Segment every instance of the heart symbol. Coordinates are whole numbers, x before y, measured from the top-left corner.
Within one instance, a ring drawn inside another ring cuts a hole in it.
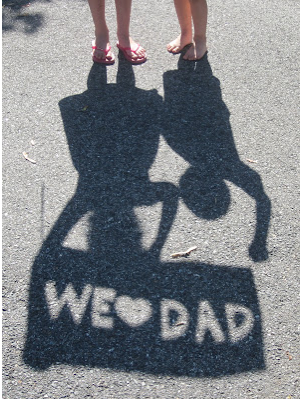
[[[150,302],[144,299],[140,298],[134,299],[128,296],[119,296],[116,300],[114,305],[118,316],[123,321],[131,327],[136,327],[140,326],[149,320],[152,314],[152,308]]]

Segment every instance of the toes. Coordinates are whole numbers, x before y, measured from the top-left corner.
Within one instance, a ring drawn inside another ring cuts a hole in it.
[[[128,56],[133,60],[138,60],[140,57],[136,54],[130,51],[127,51]]]
[[[145,57],[144,56],[146,53],[146,51],[143,47],[139,46],[138,48],[137,46],[136,53],[137,55],[141,57]]]
[[[103,59],[107,58],[103,52],[98,50],[95,50],[95,54],[94,52],[95,57],[99,59]]]
[[[105,52],[98,49],[95,49],[93,54],[92,52],[93,57],[94,56],[98,59],[103,60],[112,61],[114,60],[114,56],[112,52],[110,51],[106,54]]]
[[[114,55],[113,54],[111,51],[109,51],[106,56],[105,58],[109,60],[113,60],[114,59]]]
[[[167,45],[167,49],[170,53],[174,53],[178,52],[179,48],[178,44],[177,44],[173,42],[172,42]]]
[[[180,47],[175,45],[171,46],[169,44],[169,48],[168,46],[167,49],[170,53],[176,54],[180,52],[181,51]]]
[[[129,57],[133,60],[137,60],[141,58],[143,58],[137,53],[133,52],[129,50],[126,51]]]
[[[146,50],[142,47],[138,45],[136,45],[136,48],[133,53],[129,51],[128,53],[131,58],[135,60],[140,60],[145,58],[146,56]]]
[[[175,47],[173,43],[172,42],[167,45],[167,50],[171,52],[172,52],[172,51],[174,48]]]
[[[103,59],[103,52],[101,52],[97,50],[95,50],[93,54],[96,58],[101,59]]]
[[[133,53],[133,58],[137,59],[141,59],[145,57],[145,52],[141,52],[141,53],[139,52],[137,53]]]

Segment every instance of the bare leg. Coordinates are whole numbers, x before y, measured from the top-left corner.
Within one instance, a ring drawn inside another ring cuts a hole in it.
[[[188,0],[174,0],[174,3],[179,23],[181,31],[181,34],[174,40],[167,45],[167,50],[173,54],[177,54],[181,52],[184,47],[192,42],[192,21],[190,1]]]
[[[128,50],[127,52],[130,57],[134,60],[144,59],[146,56],[146,51],[140,46],[138,49],[138,45],[130,36],[129,30],[131,9],[132,0],[115,0],[117,16],[117,24],[118,28],[117,33],[119,44],[120,46],[125,47],[131,48],[137,52],[135,53]]]
[[[191,9],[191,12],[194,28],[193,44],[186,53],[183,58],[187,60],[198,60],[202,58],[207,51],[206,40],[207,15],[208,13],[206,0],[189,0]]]
[[[114,56],[110,50],[106,55],[105,52],[100,50],[101,49],[105,50],[109,48],[109,31],[106,23],[105,16],[105,0],[88,0],[95,27],[95,41],[93,44],[99,49],[93,50],[93,55],[100,59],[114,60]]]

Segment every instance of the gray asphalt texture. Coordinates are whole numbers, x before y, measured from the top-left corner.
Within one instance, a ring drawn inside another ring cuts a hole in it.
[[[133,1],[131,35],[147,49],[148,62],[132,67],[120,56],[111,67],[93,65],[90,54],[93,26],[87,1],[4,1],[3,11],[3,398],[119,398],[210,399],[231,398],[300,399],[299,359],[299,1],[268,0],[256,2],[243,0],[209,1],[208,56],[196,63],[187,62],[165,51],[166,44],[178,35],[178,25],[172,1]],[[106,6],[113,50],[117,56],[115,9],[113,0]],[[55,308],[67,287],[73,288],[73,302],[59,311]],[[168,337],[162,311],[169,305],[174,308],[168,313],[167,326],[180,335]],[[172,254],[194,246],[198,248],[185,257],[171,258]],[[231,319],[227,312],[232,304],[240,309]],[[249,315],[252,327],[242,332]],[[101,307],[104,294],[110,311]],[[25,159],[24,151],[35,163]]]

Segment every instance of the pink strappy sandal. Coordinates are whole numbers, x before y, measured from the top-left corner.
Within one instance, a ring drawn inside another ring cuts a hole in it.
[[[94,55],[94,51],[93,50],[92,57],[93,61],[97,63],[108,65],[112,65],[115,63],[115,59],[113,55],[108,58],[107,57],[108,54],[111,49],[111,47],[110,45],[107,49],[103,49],[96,46],[95,45],[94,40],[92,43],[92,49],[94,50],[98,50],[104,53],[105,54],[105,58],[99,58]]]
[[[118,43],[117,42],[117,46],[119,49],[123,54],[127,61],[128,61],[132,64],[135,65],[141,64],[147,61],[147,58],[146,54],[141,58],[132,58],[128,52],[129,51],[135,54],[139,57],[139,56],[137,53],[137,51],[142,47],[138,44],[137,43],[137,47],[134,51],[132,48],[128,47],[123,47]]]

